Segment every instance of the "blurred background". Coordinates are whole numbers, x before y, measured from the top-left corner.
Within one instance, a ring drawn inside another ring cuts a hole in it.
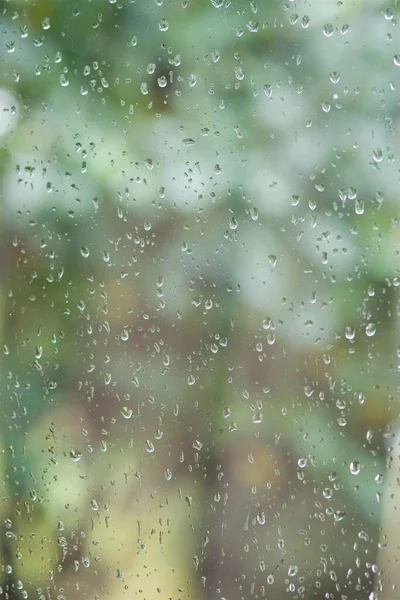
[[[394,600],[399,598],[398,464],[399,372],[399,174],[400,4],[395,0],[76,0],[1,0],[0,147],[0,323],[1,327],[0,506],[0,596],[11,599],[156,598],[205,600],[292,599]]]

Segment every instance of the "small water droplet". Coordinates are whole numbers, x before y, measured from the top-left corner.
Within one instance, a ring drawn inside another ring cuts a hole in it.
[[[166,77],[165,76],[161,76],[157,78],[157,82],[159,87],[161,88],[165,88],[167,86],[168,82]]]
[[[129,408],[126,406],[124,406],[121,411],[121,416],[122,414],[123,418],[127,420],[131,418],[133,414],[133,410]]]
[[[256,207],[252,207],[250,210],[250,216],[253,221],[257,221],[259,217],[258,209]]]
[[[339,82],[340,78],[340,73],[335,71],[333,71],[330,76],[330,81],[335,84],[337,84]]]
[[[345,511],[341,511],[339,510],[334,513],[334,520],[335,522],[339,522],[345,519],[346,517],[346,515]]]
[[[238,227],[238,222],[235,217],[231,217],[230,221],[229,222],[229,228],[232,230],[236,230]]]
[[[325,24],[323,27],[323,32],[326,37],[330,37],[332,36],[334,32],[334,28],[332,24],[330,22],[329,24]]]
[[[263,421],[263,416],[261,412],[258,412],[253,415],[253,423],[258,424],[262,423]]]
[[[76,449],[71,449],[69,453],[69,455],[72,461],[77,462],[82,459],[82,452]]]
[[[274,269],[277,263],[277,257],[274,255],[272,254],[268,256],[268,260],[270,265],[272,269]]]
[[[365,331],[367,336],[370,337],[374,336],[376,332],[376,324],[374,323],[370,323],[366,325]]]
[[[265,84],[263,87],[263,89],[264,93],[267,98],[271,98],[272,96],[272,86],[269,84]]]
[[[196,85],[197,81],[197,77],[196,75],[192,73],[193,74],[189,74],[188,79],[187,79],[189,87],[192,88]]]
[[[262,511],[256,514],[258,515],[256,517],[257,521],[260,525],[264,525],[266,522],[266,517],[264,512]]]
[[[163,32],[167,31],[169,27],[169,24],[167,20],[163,18],[159,21],[158,26],[159,30]]]
[[[359,462],[357,461],[352,461],[350,464],[350,472],[354,475],[358,475],[360,472],[361,467]]]
[[[393,58],[393,61],[396,66],[400,67],[400,54],[396,54]]]
[[[372,155],[375,162],[378,163],[382,162],[383,158],[383,154],[381,148],[375,148]]]
[[[145,445],[145,449],[147,453],[153,453],[155,450],[155,448],[153,444],[150,440],[146,440]]]
[[[355,201],[355,212],[357,215],[361,215],[363,214],[365,209],[364,202],[361,200],[357,198]]]
[[[201,450],[203,446],[202,442],[197,439],[193,442],[192,446],[195,450],[199,451]]]
[[[225,419],[231,416],[231,409],[229,407],[225,407],[223,410],[223,416]]]

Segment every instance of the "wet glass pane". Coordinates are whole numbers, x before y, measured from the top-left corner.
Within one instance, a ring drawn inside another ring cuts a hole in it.
[[[274,600],[396,600],[400,597],[399,378],[399,175],[400,3],[396,0],[36,0],[1,0],[0,55],[0,349],[0,598],[19,599]]]

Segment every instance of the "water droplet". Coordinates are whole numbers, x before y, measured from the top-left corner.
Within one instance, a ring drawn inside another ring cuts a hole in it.
[[[331,82],[335,84],[339,82],[340,78],[340,73],[339,73],[335,71],[331,73],[330,78]]]
[[[99,505],[95,499],[92,499],[91,502],[91,506],[92,510],[97,511],[100,509]]]
[[[400,67],[400,54],[396,54],[393,58],[393,61],[396,66]]]
[[[90,250],[86,247],[81,246],[83,247],[80,248],[80,252],[83,258],[88,258],[90,254]]]
[[[212,5],[216,8],[221,8],[223,6],[224,0],[210,0]]]
[[[122,414],[123,418],[127,420],[131,418],[133,414],[133,410],[129,408],[126,406],[124,406],[121,411],[121,416]]]
[[[383,154],[381,148],[377,148],[373,150],[373,160],[377,163],[378,163],[382,162],[383,158]]]
[[[239,81],[241,81],[243,80],[245,76],[243,67],[240,65],[235,65],[234,71],[236,79]]]
[[[196,85],[197,81],[197,76],[194,74],[189,74],[188,79],[187,79],[189,87],[192,88]]]
[[[235,217],[231,217],[230,221],[229,222],[229,228],[232,230],[236,230],[238,227],[238,222]]]
[[[259,24],[257,21],[251,20],[246,25],[247,29],[252,33],[257,33],[259,29]]]
[[[187,378],[187,381],[188,385],[192,386],[193,385],[196,383],[196,380],[194,376],[192,375],[194,374],[189,374]]]
[[[82,459],[82,452],[76,449],[71,449],[69,453],[69,455],[72,460],[72,461],[77,462]]]
[[[195,450],[199,451],[201,450],[203,446],[202,442],[197,439],[193,442],[192,446]]]
[[[345,329],[345,337],[349,340],[354,340],[355,336],[355,329],[351,326],[346,326]]]
[[[69,85],[69,80],[67,74],[63,73],[60,76],[60,83],[62,87],[65,87]]]
[[[290,565],[288,571],[288,576],[292,577],[296,575],[298,572],[298,566],[296,565]]]
[[[158,24],[159,30],[163,32],[168,30],[169,26],[169,24],[167,20],[163,18],[163,19],[160,20]]]
[[[334,32],[334,28],[332,24],[328,23],[330,24],[325,24],[323,27],[323,32],[326,37],[330,37],[332,36]]]
[[[45,18],[44,18],[41,24],[44,31],[50,29],[51,25],[50,23],[50,19],[51,18],[47,17]]]
[[[223,416],[225,419],[231,416],[231,409],[229,407],[225,407],[223,410]]]
[[[62,548],[67,548],[68,544],[66,538],[62,536],[60,536],[57,541],[58,545]]]
[[[358,395],[358,401],[360,405],[362,405],[364,404],[366,397],[365,399],[365,394],[363,392],[359,392]]]
[[[155,450],[155,448],[153,444],[150,440],[146,440],[145,445],[145,449],[147,453],[153,453]]]
[[[272,96],[272,86],[269,84],[265,84],[263,87],[263,89],[264,93],[267,98],[271,98]]]
[[[212,299],[207,299],[204,304],[204,308],[207,310],[209,310],[213,307],[213,303]]]
[[[191,138],[184,138],[182,141],[183,145],[188,147],[190,146],[193,146],[195,144],[195,140]]]
[[[365,209],[364,202],[361,200],[357,198],[355,201],[355,212],[357,215],[361,215],[363,214]]]
[[[164,88],[166,87],[168,83],[167,79],[164,75],[159,77],[158,76],[157,81],[158,85],[160,88]]]
[[[254,414],[252,419],[254,424],[259,424],[263,422],[263,416],[261,412],[258,412]]]
[[[264,525],[266,522],[266,517],[264,511],[257,513],[256,520],[257,518],[257,522],[261,525]]]
[[[341,511],[339,510],[334,513],[334,520],[335,522],[339,522],[345,519],[346,517],[346,515],[345,511]]]
[[[350,464],[350,472],[354,475],[358,475],[360,472],[361,467],[359,462],[357,461],[352,461]]]
[[[272,269],[274,269],[277,263],[277,257],[274,255],[272,254],[268,256],[268,260],[270,265]]]
[[[257,221],[259,217],[258,209],[256,207],[252,207],[250,210],[250,216],[253,221]]]
[[[365,331],[367,336],[370,337],[374,336],[376,332],[376,324],[374,323],[370,323],[366,325]]]

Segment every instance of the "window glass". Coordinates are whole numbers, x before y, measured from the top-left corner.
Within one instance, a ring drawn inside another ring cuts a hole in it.
[[[2,0],[0,38],[0,332],[1,338],[0,487],[0,597],[7,599],[172,599],[215,600],[284,599],[396,600],[399,596],[399,303],[399,171],[400,5],[397,0],[66,0]]]

